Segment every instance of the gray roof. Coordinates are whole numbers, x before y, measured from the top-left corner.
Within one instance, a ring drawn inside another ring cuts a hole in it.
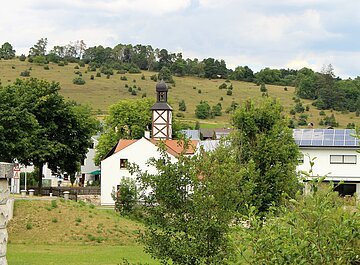
[[[295,141],[300,147],[335,147],[354,148],[359,147],[359,140],[354,135],[356,130],[350,129],[294,129],[293,134]]]
[[[151,108],[151,110],[172,110],[172,108],[168,103],[164,102],[156,102]]]
[[[203,140],[205,141],[200,141],[200,145],[204,150],[204,151],[208,152],[213,151],[220,145],[220,140]]]
[[[200,140],[200,134],[199,130],[181,130],[180,133],[184,134],[186,138],[193,140]]]

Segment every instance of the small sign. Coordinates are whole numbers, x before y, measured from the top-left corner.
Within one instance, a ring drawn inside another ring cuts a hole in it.
[[[19,172],[18,171],[14,171],[13,179],[14,178],[15,179],[19,179],[20,177],[19,176]]]
[[[15,164],[14,165],[13,171],[15,172],[19,172],[20,170],[20,165],[17,163]]]

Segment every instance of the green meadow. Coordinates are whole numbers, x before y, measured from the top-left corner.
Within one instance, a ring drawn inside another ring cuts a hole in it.
[[[30,69],[30,77],[59,82],[61,86],[61,93],[65,98],[76,101],[83,104],[87,104],[92,107],[94,114],[101,118],[108,113],[109,106],[123,99],[130,99],[141,98],[145,93],[147,97],[155,97],[155,87],[156,83],[149,78],[157,72],[142,71],[140,74],[117,74],[116,71],[108,78],[103,73],[100,77],[96,77],[97,72],[92,72],[87,70],[87,66],[76,69],[77,64],[71,63],[62,67],[52,63],[49,64],[49,70],[45,70],[43,65],[38,65],[33,63],[23,62],[15,59],[13,60],[0,60],[0,79],[2,85],[7,85],[12,83],[18,78],[30,78],[28,77],[20,77],[20,73]],[[223,110],[223,115],[212,119],[200,120],[204,127],[225,127],[230,125],[230,114],[226,114],[225,111],[230,106],[232,102],[241,103],[248,99],[259,101],[263,95],[260,91],[260,87],[253,83],[237,81],[227,82],[228,87],[231,83],[233,87],[232,95],[226,95],[226,89],[219,89],[219,86],[226,81],[222,79],[207,79],[187,76],[185,77],[174,77],[176,85],[171,87],[169,94],[169,102],[173,107],[176,115],[178,111],[178,104],[180,100],[185,100],[187,110],[183,113],[184,117],[179,119],[192,123],[196,122],[195,111],[196,106],[202,100],[206,101],[212,106],[220,102]],[[268,95],[279,100],[284,107],[284,113],[291,118],[289,112],[295,104],[293,99],[295,87],[287,87],[287,92],[283,86],[267,85]],[[349,113],[333,112],[329,111],[325,111],[326,115],[334,114],[341,127],[345,127],[349,123],[358,121],[354,113]],[[317,109],[311,105],[312,100],[302,100],[304,107],[309,105],[309,111],[304,112],[309,116],[308,122],[313,122],[317,128],[321,117]],[[80,71],[86,83],[83,85],[77,85],[73,84],[73,79],[78,76],[75,71]],[[137,92],[137,95],[132,95],[128,90],[128,86]],[[127,80],[121,80],[120,78],[125,76]],[[95,77],[91,81],[91,75]]]

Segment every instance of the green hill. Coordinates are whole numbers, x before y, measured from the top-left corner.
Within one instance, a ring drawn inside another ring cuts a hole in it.
[[[64,66],[60,66],[52,63],[49,64],[49,70],[45,70],[43,65],[38,65],[33,63],[23,62],[16,59],[12,60],[0,60],[0,79],[3,86],[13,82],[18,78],[30,78],[28,77],[20,77],[20,73],[30,69],[30,77],[34,77],[51,81],[55,81],[61,84],[61,94],[68,99],[77,101],[77,102],[90,105],[93,109],[95,114],[100,117],[108,113],[109,106],[122,99],[133,98],[141,98],[145,92],[147,97],[155,97],[155,87],[156,83],[150,79],[150,76],[158,73],[145,71],[139,74],[117,74],[116,71],[108,78],[103,73],[100,77],[96,77],[96,72],[87,71],[87,66],[76,69],[77,64],[70,63]],[[225,110],[230,107],[232,102],[240,103],[247,99],[251,98],[257,100],[261,98],[262,94],[259,87],[253,83],[237,81],[227,82],[227,86],[233,85],[232,95],[227,95],[227,89],[219,89],[219,86],[226,81],[222,79],[207,79],[192,77],[174,77],[176,85],[172,87],[169,93],[169,100],[175,111],[175,116],[178,111],[178,104],[180,100],[184,99],[187,108],[182,119],[186,121],[194,122],[196,119],[194,112],[197,104],[202,100],[206,101],[212,106],[220,102],[223,110],[223,115],[213,119],[201,120],[201,124],[208,124],[208,126],[226,126],[230,123],[229,119],[230,115],[225,113]],[[287,87],[287,92],[283,86],[266,85],[270,97],[278,98],[284,107],[286,113],[290,117],[289,111],[294,107],[294,87]],[[319,115],[319,111],[315,107],[311,105],[312,100],[302,100],[304,107],[309,106],[309,111],[304,111],[308,116],[307,121],[314,123],[316,127],[320,127],[318,124],[323,117]],[[326,115],[334,114],[341,127],[346,127],[347,124],[356,121],[355,113],[345,113],[325,111]],[[80,71],[86,83],[83,85],[77,85],[73,84],[73,79],[80,76],[75,71]],[[125,85],[135,90],[138,95],[133,95]],[[119,78],[125,76],[127,80],[122,80]],[[95,77],[91,81],[91,75]],[[144,75],[145,80],[141,79]]]

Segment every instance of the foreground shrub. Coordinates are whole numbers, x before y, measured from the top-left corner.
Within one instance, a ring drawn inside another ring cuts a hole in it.
[[[300,196],[295,200],[291,200],[286,207],[280,208],[280,216],[269,216],[265,219],[259,219],[252,214],[246,219],[250,220],[250,228],[242,228],[240,233],[243,240],[241,243],[240,252],[249,264],[359,264],[360,260],[360,217],[359,212],[346,206],[344,199],[340,198],[337,193],[332,191],[332,188],[320,188],[316,182],[313,186],[314,191],[312,195],[304,196]]]

